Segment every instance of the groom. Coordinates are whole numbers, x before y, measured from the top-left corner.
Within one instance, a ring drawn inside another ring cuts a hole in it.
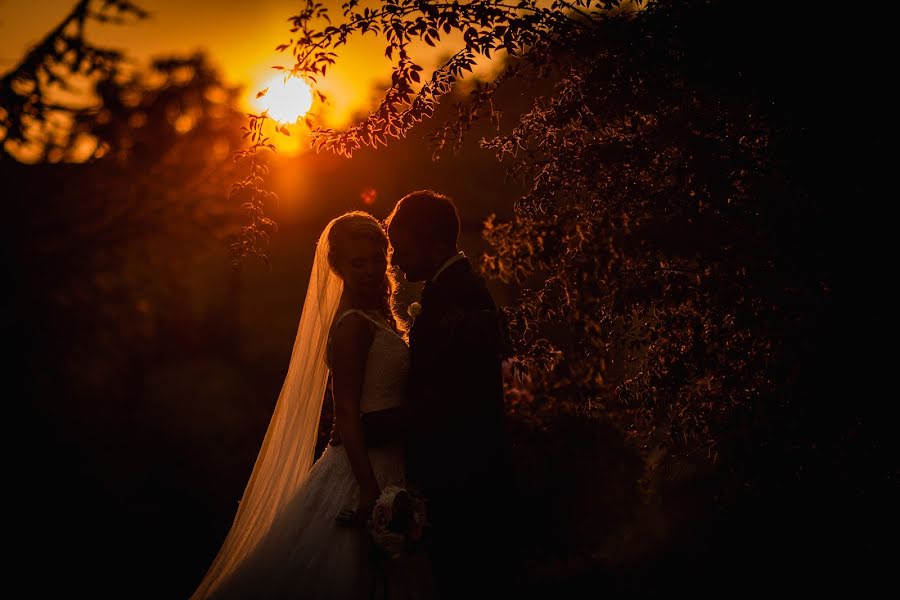
[[[511,473],[505,434],[501,366],[501,337],[497,309],[482,279],[475,273],[469,259],[457,247],[460,225],[457,209],[448,197],[430,190],[412,192],[400,200],[386,220],[392,251],[391,261],[412,282],[425,281],[420,310],[410,331],[411,363],[407,405],[362,416],[368,446],[375,447],[398,439],[406,443],[407,479],[425,495],[431,524],[429,551],[438,591],[443,598],[468,598],[477,590],[501,589],[505,573],[502,547]]]

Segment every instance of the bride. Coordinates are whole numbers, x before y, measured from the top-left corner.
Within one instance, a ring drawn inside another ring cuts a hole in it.
[[[405,485],[402,448],[398,445],[367,449],[359,415],[363,413],[392,407],[404,402],[410,351],[401,335],[389,301],[394,283],[387,271],[388,238],[378,221],[366,212],[356,211],[340,216],[329,223],[320,236],[288,372],[257,459],[229,533],[192,599],[271,598],[333,599],[378,598],[421,598],[429,595],[428,570],[421,555],[388,562],[387,568],[379,568],[366,530],[359,525],[372,510],[382,488],[391,485]],[[343,445],[328,447],[312,466],[321,405],[329,369],[332,374],[335,420]],[[342,523],[336,518],[351,508],[360,516],[353,527]]]

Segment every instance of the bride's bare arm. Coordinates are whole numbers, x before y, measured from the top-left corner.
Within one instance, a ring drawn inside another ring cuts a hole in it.
[[[375,503],[380,492],[369,457],[365,436],[360,417],[360,401],[368,352],[373,338],[373,333],[370,323],[362,316],[352,314],[341,320],[335,330],[333,340],[333,392],[335,412],[335,419],[355,477],[360,486],[360,502],[358,510],[361,517],[367,517]]]

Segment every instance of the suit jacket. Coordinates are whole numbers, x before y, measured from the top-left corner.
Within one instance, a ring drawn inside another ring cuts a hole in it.
[[[510,473],[504,419],[501,362],[501,332],[497,309],[483,280],[474,272],[468,258],[449,265],[435,281],[426,284],[421,301],[422,308],[410,331],[411,360],[408,401],[405,406],[367,414],[364,419],[367,441],[373,447],[398,438],[406,443],[407,473],[412,484],[420,487],[433,502],[455,502],[456,498],[472,494],[473,488],[500,494]]]

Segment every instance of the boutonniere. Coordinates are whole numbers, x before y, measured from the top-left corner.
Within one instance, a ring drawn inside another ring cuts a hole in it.
[[[417,316],[421,313],[422,309],[422,305],[418,302],[413,302],[408,306],[407,313],[411,318],[414,323]]]

